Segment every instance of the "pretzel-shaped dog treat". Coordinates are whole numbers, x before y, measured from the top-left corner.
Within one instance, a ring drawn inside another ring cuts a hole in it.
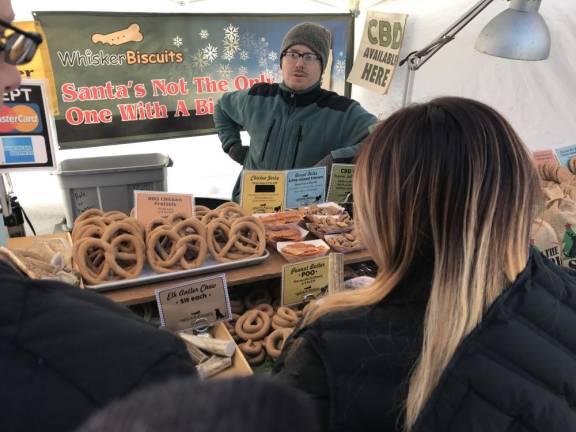
[[[208,207],[200,205],[196,205],[195,208],[195,217],[199,220],[201,220],[203,216],[209,212],[210,212],[210,209]]]
[[[160,226],[153,230],[147,237],[146,255],[149,263],[153,270],[159,273],[166,273],[179,270],[197,268],[204,262],[207,256],[206,232],[203,224],[193,217],[181,221],[170,228],[166,226]]]
[[[212,256],[219,262],[228,262],[241,259],[263,256],[265,247],[265,236],[263,226],[255,217],[243,217],[234,220],[231,222],[223,218],[218,218],[211,221],[208,225],[207,237],[209,250]]]
[[[244,340],[261,340],[268,334],[271,324],[271,319],[267,314],[259,310],[252,309],[244,313],[236,322],[235,329],[238,336]]]
[[[290,308],[283,306],[278,308],[276,313],[272,319],[272,328],[276,329],[283,328],[295,328],[299,321],[299,318],[296,312]]]
[[[206,227],[211,221],[216,219],[219,218],[219,211],[214,210],[210,210],[202,216],[201,221]]]
[[[83,279],[92,285],[96,285],[108,280],[109,276],[110,266],[108,262],[105,258],[106,253],[111,249],[111,246],[100,239],[90,238],[84,238],[74,244],[73,251],[73,259],[81,274]]]
[[[227,220],[231,221],[238,218],[247,216],[247,214],[243,211],[241,207],[237,205],[224,205],[219,212],[219,217],[223,218]]]
[[[96,216],[102,216],[103,212],[99,209],[95,208],[91,208],[84,211],[75,219],[74,224],[74,225],[78,223],[83,221],[85,219],[90,218]]]
[[[280,328],[275,330],[266,337],[265,342],[265,349],[269,356],[275,360],[279,357],[281,353],[286,341],[290,335],[294,330],[291,328]]]
[[[262,342],[258,341],[248,340],[248,341],[239,345],[240,350],[243,352],[249,364],[253,366],[256,366],[262,363],[265,359],[266,355],[266,351]]]
[[[141,272],[143,268],[145,256],[144,251],[145,248],[144,243],[139,237],[129,234],[122,234],[113,238],[110,244],[111,248],[105,252],[105,259],[109,264],[111,270],[123,279],[131,279],[137,277]]]

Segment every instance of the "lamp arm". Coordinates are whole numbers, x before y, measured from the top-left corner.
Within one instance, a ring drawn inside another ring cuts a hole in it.
[[[439,50],[446,44],[452,41],[459,32],[465,27],[489,5],[494,1],[492,0],[480,0],[470,9],[456,21],[446,29],[443,33],[422,49],[411,53],[399,63],[402,65],[407,61],[409,61],[409,66],[416,70],[420,67]],[[415,62],[408,59],[417,57],[419,61]]]
[[[404,107],[410,102],[411,97],[415,70],[416,71],[424,64],[437,52],[444,46],[453,40],[457,34],[477,16],[489,5],[494,1],[492,0],[479,0],[477,3],[429,44],[420,50],[411,52],[403,59],[399,63],[399,67],[408,62],[408,75],[406,81],[402,105]]]

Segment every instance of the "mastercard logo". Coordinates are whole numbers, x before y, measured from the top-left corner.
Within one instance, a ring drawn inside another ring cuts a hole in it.
[[[42,132],[41,121],[39,113],[39,108],[34,104],[29,104],[25,105],[19,104],[9,105],[7,104],[0,107],[0,133],[23,133]]]

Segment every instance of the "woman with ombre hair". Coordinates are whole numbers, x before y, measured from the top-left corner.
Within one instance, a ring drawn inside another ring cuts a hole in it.
[[[278,377],[309,394],[323,417],[326,431],[404,431],[417,432],[528,431],[576,431],[576,272],[555,266],[530,246],[529,233],[539,195],[539,182],[528,151],[507,121],[492,108],[472,100],[448,97],[404,108],[383,121],[367,139],[359,155],[354,178],[355,220],[361,236],[380,271],[369,287],[327,297],[316,304],[284,350],[274,370]]]

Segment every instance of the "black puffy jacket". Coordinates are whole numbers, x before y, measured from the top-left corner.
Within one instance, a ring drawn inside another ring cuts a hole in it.
[[[407,382],[410,371],[421,350],[421,334],[424,315],[430,289],[431,271],[421,267],[421,271],[414,271],[402,282],[379,304],[325,315],[310,325],[301,329],[290,339],[281,356],[276,363],[274,371],[278,379],[300,389],[309,396],[317,409],[327,431],[402,431],[404,404],[407,392]]]
[[[195,376],[195,370],[184,345],[176,336],[155,328],[142,320],[125,308],[115,304],[99,294],[88,292],[59,282],[31,280],[18,274],[0,259],[0,431],[18,432],[53,431],[64,432],[74,430],[95,410],[137,388],[180,375]]]
[[[482,322],[463,342],[444,372],[439,383],[417,421],[413,432],[563,432],[576,431],[576,272],[556,265],[533,250],[528,265],[512,286],[501,295],[488,311]]]

